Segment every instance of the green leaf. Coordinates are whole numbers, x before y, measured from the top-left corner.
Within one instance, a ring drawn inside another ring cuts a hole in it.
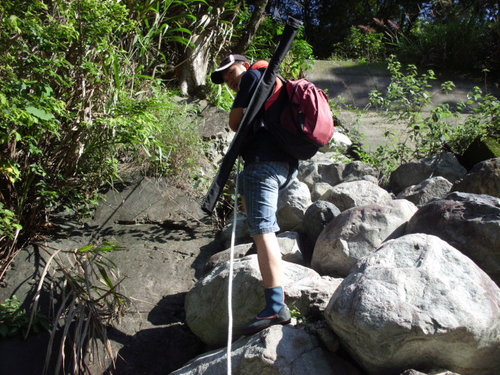
[[[38,108],[30,106],[29,106],[24,109],[27,111],[27,112],[42,120],[50,120],[54,119],[54,116],[50,113]]]

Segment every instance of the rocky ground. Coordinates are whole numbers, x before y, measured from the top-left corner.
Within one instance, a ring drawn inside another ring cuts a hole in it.
[[[200,198],[186,193],[164,180],[136,178],[114,191],[109,191],[92,219],[79,223],[63,213],[57,216],[56,225],[49,239],[21,252],[0,291],[0,302],[14,293],[21,298],[34,290],[35,283],[43,268],[44,247],[74,249],[92,242],[117,241],[125,250],[110,254],[124,278],[121,287],[132,303],[123,319],[108,331],[117,357],[114,371],[110,362],[102,364],[92,363],[91,374],[144,375],[167,374],[182,367],[187,361],[218,346],[197,331],[194,324],[188,328],[185,308],[186,296],[208,272],[226,259],[227,238],[219,238],[212,222],[199,209]],[[326,222],[336,217],[352,227],[356,226],[356,219],[339,213],[355,206],[391,201],[394,197],[376,186],[376,178],[366,165],[361,173],[356,165],[335,164],[320,161],[304,166],[301,180],[311,191],[311,197],[284,202],[281,220],[285,229],[294,230],[298,219],[312,225],[307,229],[316,240]],[[327,374],[331,366],[337,369],[335,374],[360,374],[364,373],[339,346],[338,340],[323,340],[320,345],[310,334],[289,328],[282,331],[273,330],[260,336],[241,340],[234,346],[243,353],[248,345],[260,348],[249,357],[248,372],[255,364],[255,358],[283,356],[284,367],[303,362],[295,361],[299,356],[306,362],[314,357]],[[26,341],[15,339],[0,342],[0,374],[39,375],[45,352],[47,336],[37,335]],[[387,77],[377,71],[358,72],[319,64],[314,74],[319,74],[319,68],[329,70],[330,77],[309,76],[320,85],[334,83],[331,91],[351,97],[354,105],[363,106],[369,86],[383,87]],[[436,179],[424,186],[418,184],[430,177],[446,175],[447,165],[442,166],[445,172],[438,172],[431,168],[409,166],[398,174],[405,177],[422,171],[412,182],[395,174],[393,184],[397,184],[395,191],[419,206],[438,195],[443,198],[453,185]],[[218,145],[226,144],[231,134],[222,127],[226,115],[207,107],[203,107],[204,122],[200,128],[203,135]],[[385,232],[372,223],[365,229],[371,234],[363,241],[376,247],[402,223],[399,208],[376,208],[386,213],[397,211]],[[332,272],[346,276],[356,257],[339,254],[342,261],[322,261],[319,250],[315,259],[317,271],[327,272],[332,263],[338,267]],[[308,307],[311,298],[315,299],[315,309],[325,309],[329,296],[321,294],[311,297],[316,292],[309,283],[310,293],[305,298],[302,289],[289,287],[289,297]],[[384,140],[380,133],[389,125],[382,123],[377,113],[371,113],[364,129],[371,132],[369,147],[374,147]],[[330,276],[320,276],[310,269],[314,287],[328,283],[327,289],[340,284]],[[298,244],[293,240],[291,245],[281,245],[290,250],[286,260],[297,262]],[[313,213],[304,212],[312,199],[326,202]],[[334,365],[320,355],[327,346],[337,359]],[[281,334],[289,339],[290,347],[284,345],[271,352]],[[351,178],[364,180],[351,187],[356,193],[343,191]],[[210,157],[215,164],[220,156],[221,146],[215,146]],[[181,373],[204,373],[196,369],[199,364],[195,363]],[[345,231],[353,237],[345,240],[358,243],[359,232]],[[191,303],[188,312],[193,316],[202,307]],[[240,256],[251,254],[250,246],[243,245]],[[32,353],[31,361],[18,361],[27,352]],[[307,265],[311,260],[311,252],[300,262]],[[316,327],[316,334],[329,336],[322,328]],[[302,352],[292,345],[307,344]],[[293,205],[303,207],[297,217]],[[212,356],[225,360],[220,350]],[[438,186],[437,190],[428,191],[427,185]],[[405,221],[417,210],[412,204],[411,211]],[[471,181],[489,181],[472,176]],[[368,215],[360,208],[356,215]],[[297,374],[308,373],[303,369],[297,369]],[[330,311],[333,321],[338,312]],[[295,275],[304,272],[296,267]],[[499,188],[493,185],[487,193]],[[245,310],[241,315],[254,313]],[[319,243],[329,242],[323,237]],[[217,252],[219,259],[211,258]],[[452,209],[459,210],[454,202]],[[477,192],[484,187],[476,186]],[[362,335],[355,338],[363,341]]]

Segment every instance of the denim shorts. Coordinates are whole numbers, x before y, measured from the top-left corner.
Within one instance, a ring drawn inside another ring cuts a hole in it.
[[[287,184],[291,179],[289,175],[290,171],[290,167],[288,162],[268,161],[266,162],[253,162],[246,165],[239,178],[240,190],[244,197],[246,203],[247,219],[250,237],[251,236],[279,231],[276,214],[277,210],[279,190],[285,188]]]

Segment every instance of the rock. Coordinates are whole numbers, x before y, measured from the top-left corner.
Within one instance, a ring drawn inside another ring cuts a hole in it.
[[[303,330],[288,326],[273,326],[249,337],[243,337],[232,343],[231,360],[234,375],[241,374],[292,375],[350,375],[356,375],[360,373],[346,362],[336,355],[324,350],[315,336]],[[206,353],[194,359],[180,369],[171,373],[170,375],[193,375],[197,374],[210,375],[222,375],[227,373],[227,350],[224,348]]]
[[[344,277],[348,275],[351,269],[357,261],[373,252],[383,242],[390,238],[395,238],[404,234],[406,223],[418,209],[414,204],[406,200],[393,200],[384,203],[355,207],[343,212],[332,220],[324,229],[316,242],[311,263],[312,268],[321,274]]]
[[[416,185],[428,178],[435,176],[442,176],[452,183],[464,176],[467,172],[465,168],[461,165],[452,153],[445,153],[424,159],[417,162],[412,162],[401,165],[391,174],[388,189],[396,194],[397,194],[409,186]]]
[[[327,276],[318,277],[316,274],[305,278],[296,283],[293,284],[286,288],[286,294],[289,308],[299,311],[302,316],[315,319],[320,319],[330,299],[343,280],[342,278],[335,278]]]
[[[423,233],[435,235],[447,242],[470,258],[489,275],[496,283],[500,283],[500,199],[486,195],[480,195],[454,192],[442,199],[427,204],[419,209],[409,222],[406,229],[406,233]]]
[[[397,195],[397,198],[406,199],[412,202],[417,206],[421,206],[433,200],[443,198],[449,193],[453,184],[443,177],[438,176],[424,180],[420,184],[411,186],[405,189]]]
[[[486,194],[500,198],[500,157],[496,157],[476,164],[464,178],[453,185],[452,190],[456,191],[479,194]]]
[[[283,260],[288,262],[297,264],[304,265],[304,258],[300,249],[299,242],[299,233],[290,231],[277,234],[277,238],[279,245]]]
[[[248,231],[247,218],[246,214],[239,212],[237,214],[236,220],[235,243],[240,244],[248,243],[252,241]],[[230,219],[224,227],[220,234],[220,238],[225,247],[228,248],[231,246],[231,242],[234,220],[233,215],[231,215]]]
[[[103,200],[96,210],[94,216],[91,221],[93,225],[106,226],[114,223],[123,224],[168,224],[189,226],[193,221],[200,220],[205,216],[201,209],[198,201],[181,190],[171,186],[166,178],[156,178],[142,177],[137,181],[127,184],[120,190],[111,190],[106,193]]]
[[[284,190],[280,192],[278,202],[278,210],[277,214],[278,224],[281,231],[290,231],[295,229],[301,225],[304,214],[307,208],[311,203],[311,196],[307,185],[295,178],[290,185]]]
[[[319,151],[324,152],[335,151],[340,153],[345,154],[352,145],[352,142],[347,135],[346,135],[338,128],[336,128],[332,139],[329,144],[320,148]]]
[[[345,166],[345,168],[342,174],[343,181],[350,181],[362,179],[368,176],[374,177],[375,182],[377,185],[379,174],[378,170],[370,164],[364,162],[358,161],[353,161]]]
[[[341,212],[353,207],[389,201],[393,198],[391,196],[388,192],[377,185],[371,182],[363,180],[358,181],[344,182],[333,187],[320,197],[321,200],[329,201],[339,208]]]
[[[333,187],[333,186],[327,183],[322,182],[318,182],[313,185],[312,186],[311,194],[311,198],[313,202],[318,201],[322,195],[326,193],[327,191]]]
[[[304,258],[299,246],[299,234],[296,232],[285,232],[276,234],[283,260],[293,263],[304,265]],[[209,272],[219,264],[230,260],[230,246],[229,248],[210,257],[205,267],[205,273]],[[256,250],[254,242],[237,245],[235,246],[233,255],[235,259],[242,258],[248,255],[255,254]]]
[[[199,103],[200,111],[201,116],[196,117],[200,134],[202,138],[206,142],[209,149],[206,153],[208,158],[214,165],[218,167],[230,144],[234,134],[228,127],[228,112],[211,105],[208,105],[206,103]]]
[[[404,371],[399,375],[461,375],[454,372],[449,371],[445,370],[432,370],[428,372],[424,373],[413,369],[409,369]]]
[[[340,214],[340,210],[332,203],[325,201],[319,201],[315,202],[309,206],[304,215],[303,225],[304,231],[309,239],[314,244],[322,231],[327,224],[337,216]]]
[[[299,163],[299,180],[305,183],[311,191],[312,191],[315,184],[320,182],[329,184],[333,186],[341,182],[342,180],[342,174],[345,164],[341,163],[335,163],[328,159],[319,159],[313,158],[308,161]]]
[[[187,327],[184,316],[184,299],[187,292],[195,285],[197,276],[201,276],[203,266],[209,256],[219,249],[219,244],[214,243],[215,231],[213,226],[191,221],[189,227],[146,224],[111,224],[101,227],[90,223],[86,225],[60,217],[61,224],[53,228],[46,248],[44,244],[25,248],[19,253],[15,261],[15,268],[6,273],[5,284],[0,290],[0,303],[14,294],[22,301],[33,292],[37,285],[45,263],[54,249],[75,250],[92,243],[97,244],[110,240],[124,249],[104,254],[116,264],[119,278],[123,279],[117,290],[132,300],[120,322],[110,322],[109,337],[115,355],[116,373],[125,374],[138,373],[134,369],[152,373],[159,369],[169,372],[179,367],[188,360],[199,354],[203,344]],[[26,365],[34,366],[30,372],[19,372],[19,362],[13,371],[8,371],[9,361],[3,361],[4,357],[20,358],[32,349],[31,337],[27,340],[19,340],[18,344],[6,341],[0,352],[0,373],[11,374],[42,374],[44,364],[27,361]],[[92,374],[105,373],[112,359],[107,358],[100,363],[94,363]],[[48,338],[36,336],[36,342],[46,349]],[[48,284],[41,296],[45,302],[49,288]],[[50,284],[52,292],[57,293],[58,289]],[[58,274],[51,270],[54,279],[58,278]]]
[[[358,363],[373,375],[397,374],[409,368],[446,368],[464,375],[492,375],[500,373],[500,347],[498,339],[500,334],[500,290],[488,276],[468,258],[450,245],[437,237],[423,234],[411,234],[386,242],[374,253],[362,259],[335,292],[325,312],[326,320]]]
[[[210,257],[205,266],[204,272],[207,273],[214,269],[218,264],[229,261],[230,259],[230,252],[231,248],[222,251],[215,254]],[[250,254],[256,252],[255,247],[253,243],[247,243],[243,244],[235,245],[233,255],[234,259],[242,258]]]
[[[327,350],[332,353],[336,353],[340,347],[340,342],[338,338],[335,334],[330,328],[324,319],[318,321],[309,323],[307,327],[308,331],[312,333],[317,336],[317,337],[322,343]]]
[[[227,331],[227,295],[229,263],[219,265],[211,272],[199,281],[193,289],[187,294],[185,303],[186,321],[192,332],[204,342],[213,346],[223,345],[226,341]],[[233,294],[233,328],[236,336],[246,323],[255,317],[264,307],[264,292],[261,282],[261,276],[256,255],[251,255],[234,261]],[[308,268],[284,261],[284,271],[283,286],[287,297],[287,289],[296,290],[294,285],[311,285],[311,278],[321,279],[316,272]],[[294,295],[294,297],[286,298],[286,303],[302,312],[307,312],[310,308],[311,301],[304,302],[303,296]],[[318,280],[318,284],[323,283]]]

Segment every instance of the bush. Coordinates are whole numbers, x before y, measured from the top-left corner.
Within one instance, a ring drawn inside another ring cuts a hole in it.
[[[364,60],[372,62],[375,61],[379,61],[384,58],[385,54],[384,34],[375,31],[368,27],[363,27],[365,31],[363,31],[358,27],[352,26],[349,31],[349,34],[343,42],[335,44],[334,48],[334,57],[350,59]]]
[[[0,5],[0,196],[2,203],[0,210],[0,280],[3,274],[2,258],[8,255],[20,229],[19,238],[25,239],[37,232],[48,219],[51,210],[62,205],[75,209],[84,208],[95,201],[97,190],[105,184],[110,184],[119,177],[119,164],[121,160],[134,161],[149,173],[177,176],[184,181],[194,166],[202,148],[192,117],[188,118],[184,107],[172,104],[173,98],[153,81],[138,75],[141,71],[122,47],[123,40],[130,40],[139,24],[129,18],[128,8],[113,0],[81,0],[73,2],[56,0],[49,3],[39,0],[22,1],[3,1]]]
[[[496,66],[488,64],[494,59],[495,43],[492,39],[493,25],[482,24],[473,19],[461,19],[453,18],[438,22],[429,22],[419,21],[408,34],[400,36],[397,40],[395,52],[400,60],[408,63],[412,63],[422,67],[465,72],[479,72],[486,66],[492,69]],[[498,49],[498,41],[495,45]]]
[[[497,136],[500,128],[500,100],[488,94],[484,95],[478,87],[468,94],[468,100],[454,108],[447,104],[442,104],[432,108],[432,96],[429,90],[431,86],[431,81],[436,79],[434,72],[430,70],[423,74],[418,73],[416,66],[410,64],[406,69],[392,55],[389,59],[388,68],[391,74],[391,81],[385,94],[375,90],[370,93],[370,100],[371,104],[383,110],[388,120],[405,123],[407,130],[401,134],[386,132],[387,144],[379,147],[372,153],[360,153],[361,158],[377,166],[386,176],[399,165],[413,160],[417,160],[444,151],[451,151],[458,155],[462,154],[475,139],[482,139],[492,136]],[[440,88],[446,92],[452,91],[455,85],[451,82],[444,82]]]

